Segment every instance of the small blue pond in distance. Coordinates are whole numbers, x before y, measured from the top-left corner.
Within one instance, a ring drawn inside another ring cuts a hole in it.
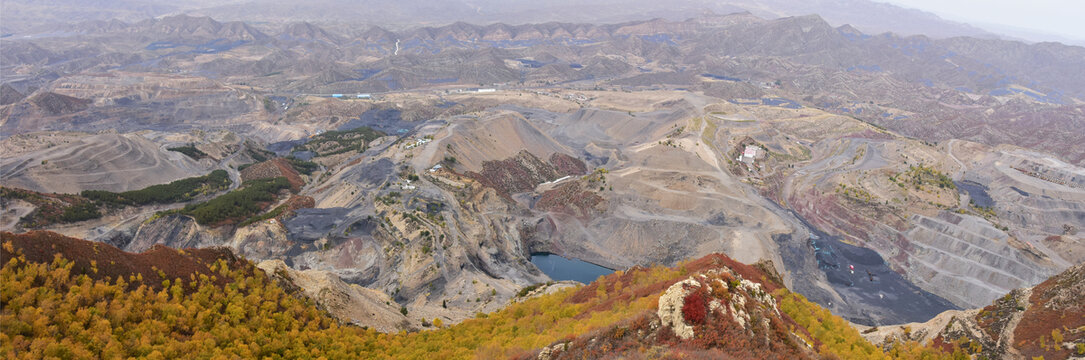
[[[552,279],[560,281],[565,280],[571,280],[587,284],[595,280],[600,276],[613,273],[613,270],[604,267],[579,260],[573,259],[568,259],[558,255],[547,253],[536,253],[531,255],[531,262]]]

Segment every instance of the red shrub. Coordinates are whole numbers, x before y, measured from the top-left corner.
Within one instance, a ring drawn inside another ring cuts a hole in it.
[[[704,292],[703,290],[698,290],[685,297],[682,310],[685,321],[692,324],[703,324],[706,316],[707,308],[707,303]]]

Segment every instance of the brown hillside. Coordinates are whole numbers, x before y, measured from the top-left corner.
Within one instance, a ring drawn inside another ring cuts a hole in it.
[[[535,206],[538,210],[568,214],[581,219],[589,219],[593,213],[597,212],[597,206],[605,200],[590,190],[585,190],[579,181],[570,181],[542,194]]]
[[[51,115],[61,115],[80,111],[89,107],[90,101],[73,97],[50,92],[45,92],[30,98],[29,101],[46,112]]]
[[[215,248],[176,250],[158,244],[143,253],[129,253],[107,244],[68,237],[48,231],[32,231],[27,233],[17,234],[6,232],[0,233],[0,241],[3,245],[0,251],[0,261],[6,262],[16,256],[24,256],[28,262],[51,263],[57,255],[74,262],[73,275],[84,274],[96,280],[124,277],[131,290],[143,284],[156,290],[161,289],[163,280],[188,279],[194,275],[215,276],[210,266],[220,259],[225,260],[232,268],[239,268],[244,261],[227,248]],[[227,279],[217,278],[216,284],[221,285],[226,284]],[[128,281],[133,276],[137,278],[133,281]]]
[[[1072,355],[1083,356],[1081,344],[1085,344],[1085,264],[1081,264],[1047,280],[1033,288],[1032,294],[1028,299],[1029,305],[1013,332],[1015,345],[1028,358],[1042,357],[1046,359],[1056,359],[1067,358]]]
[[[469,172],[464,175],[474,178],[485,186],[493,188],[504,196],[520,192],[531,191],[539,184],[557,179],[563,176],[583,174],[587,172],[585,164],[578,159],[564,154],[556,153],[552,154],[549,163],[545,162],[526,150],[521,150],[513,157],[504,160],[483,162],[481,172]]]
[[[280,158],[273,159],[258,163],[248,167],[241,171],[242,182],[260,179],[273,178],[282,176],[286,178],[291,185],[291,189],[296,193],[306,184],[300,175],[290,164],[287,160]]]

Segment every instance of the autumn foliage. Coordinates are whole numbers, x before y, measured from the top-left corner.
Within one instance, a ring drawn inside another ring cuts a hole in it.
[[[685,297],[682,309],[683,315],[686,322],[699,325],[703,324],[706,316],[708,303],[705,298],[705,292],[699,289]]]
[[[714,256],[673,267],[638,267],[603,277],[588,286],[568,289],[510,305],[503,310],[436,330],[411,333],[385,334],[338,322],[302,295],[289,292],[247,261],[220,250],[176,250],[164,248],[141,254],[125,253],[107,245],[42,232],[22,235],[3,234],[0,278],[0,356],[11,359],[74,358],[198,358],[461,359],[533,358],[537,350],[557,343],[580,347],[579,354],[595,359],[611,353],[639,354],[664,346],[670,355],[688,358],[709,358],[723,353],[735,358],[764,358],[805,352],[800,342],[752,340],[815,336],[820,353],[841,358],[866,358],[891,357],[854,335],[839,339],[826,338],[824,332],[848,328],[843,321],[810,303],[796,302],[795,312],[811,314],[798,323],[774,318],[753,338],[744,327],[709,309],[712,297],[731,293],[702,291],[685,299],[684,314],[704,334],[687,342],[653,325],[659,295],[672,284],[696,272],[732,262],[724,256]],[[759,279],[760,270],[735,263],[744,279]],[[830,325],[826,330],[807,333],[800,327]],[[753,303],[747,303],[746,311],[757,309]]]

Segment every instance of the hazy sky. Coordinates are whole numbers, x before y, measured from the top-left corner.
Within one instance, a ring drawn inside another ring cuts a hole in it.
[[[996,32],[1007,32],[984,25],[991,24],[1001,25],[1057,35],[1078,40],[1085,40],[1085,0],[876,0],[932,12],[946,19],[967,23]]]

